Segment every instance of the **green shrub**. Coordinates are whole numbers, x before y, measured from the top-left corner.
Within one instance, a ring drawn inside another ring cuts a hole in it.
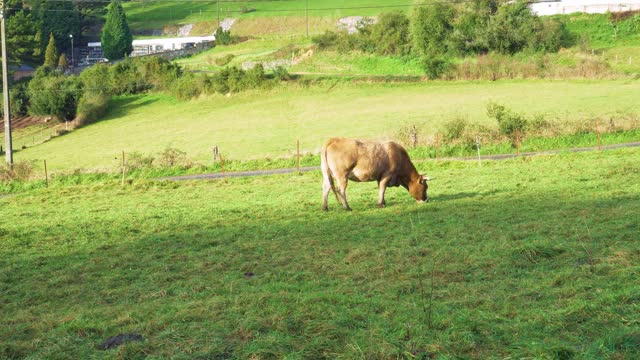
[[[236,66],[226,68],[215,74],[211,79],[210,87],[213,91],[224,94],[238,92],[243,90],[261,87],[267,84],[268,80],[263,67],[261,64],[256,64],[252,70],[245,71]]]
[[[144,154],[139,152],[133,152],[128,155],[126,161],[126,165],[129,170],[137,170],[141,169],[150,168],[153,166],[154,158],[153,156]]]
[[[212,79],[212,84],[213,88],[216,92],[225,94],[230,92],[234,92],[240,90],[240,86],[241,80],[244,75],[244,71],[236,66],[226,68],[215,74]]]
[[[354,50],[358,50],[371,53],[376,52],[376,46],[380,45],[380,53],[388,52],[396,54],[396,48],[404,50],[404,46],[407,42],[407,32],[402,30],[403,26],[402,16],[406,20],[405,29],[408,28],[408,19],[403,15],[399,17],[393,16],[386,14],[382,14],[381,18],[384,23],[389,26],[391,30],[385,34],[382,24],[375,29],[375,36],[378,41],[382,41],[387,45],[378,44],[372,39],[372,34],[374,27],[370,18],[364,18],[358,23],[357,32],[350,34],[346,31],[335,32],[327,31],[323,35],[318,35],[312,38],[312,42],[321,50],[328,49],[334,49],[340,52],[350,52]],[[398,24],[393,22],[398,20]],[[395,43],[396,39],[400,41]]]
[[[85,92],[89,92],[108,95],[111,95],[111,87],[109,86],[110,82],[109,65],[103,63],[99,63],[85,69],[79,76],[84,86]]]
[[[165,90],[169,89],[173,82],[181,76],[183,72],[180,66],[170,61],[158,56],[147,56],[143,57],[138,57],[133,59],[132,62],[136,68],[142,80],[146,85],[147,87],[151,87],[157,90]]]
[[[257,11],[256,10],[256,8],[244,6],[243,5],[240,9],[240,12],[243,14],[253,12]]]
[[[412,16],[411,33],[415,52],[421,55],[433,55],[447,53],[448,51],[447,41],[453,31],[453,22],[456,15],[456,10],[452,5],[440,3],[436,3],[432,6],[424,7],[417,7]]]
[[[446,140],[454,140],[462,138],[465,131],[469,125],[468,121],[465,117],[458,116],[448,121],[443,124],[443,138]]]
[[[288,81],[292,79],[292,77],[288,71],[284,66],[277,66],[273,71],[273,76],[276,81]]]
[[[242,81],[241,85],[242,89],[251,89],[260,87],[264,85],[266,78],[265,72],[264,68],[262,64],[258,63],[251,69],[245,72]]]
[[[215,59],[215,64],[219,66],[224,66],[230,63],[235,57],[236,56],[232,54],[228,54],[223,57]]]
[[[89,91],[85,91],[79,101],[77,108],[77,115],[76,119],[79,125],[86,125],[97,121],[104,115],[109,102],[110,96],[104,93]]]
[[[497,13],[491,17],[487,29],[489,48],[504,54],[513,54],[529,47],[534,49],[536,42],[536,34],[540,32],[543,27],[539,18],[530,9],[525,1],[519,1],[515,3],[504,4],[498,8]]]
[[[161,168],[172,168],[176,167],[183,168],[190,168],[193,164],[187,157],[185,152],[175,148],[167,147],[164,151],[157,156],[153,161],[154,165]]]
[[[364,52],[373,53],[375,50],[375,44],[372,42],[369,28],[361,28],[357,32],[353,34],[349,34],[345,31],[338,33],[335,49],[342,53],[346,53],[350,52],[354,50],[359,50]]]
[[[17,161],[11,166],[3,161],[0,164],[0,182],[23,181],[29,180],[33,175],[35,171],[34,168],[34,161]]]
[[[424,69],[426,74],[429,79],[437,79],[447,74],[452,68],[452,64],[449,59],[444,56],[428,56],[424,58],[423,63]]]
[[[221,28],[223,27],[218,27],[218,28],[215,33],[215,41],[217,45],[229,45],[234,43],[234,40],[230,32],[231,31],[226,31]]]
[[[521,133],[527,128],[528,122],[525,116],[511,111],[503,105],[495,103],[489,103],[487,107],[487,114],[488,116],[496,119],[498,123],[499,131],[503,134],[509,137],[514,137],[516,129]]]
[[[10,92],[10,109],[12,116],[18,117],[27,115],[28,111],[29,104],[28,87],[28,78],[23,80],[19,81],[12,84]],[[4,106],[0,110],[0,117],[4,115]]]
[[[409,32],[409,19],[405,14],[399,11],[383,13],[379,16],[377,23],[371,26],[370,40],[374,45],[374,52],[381,55],[405,55],[409,53],[411,46]]]
[[[75,117],[78,102],[82,93],[82,83],[77,76],[65,76],[43,66],[37,70],[34,77],[29,83],[27,92],[29,99],[29,113],[33,115],[39,115],[43,116],[50,115],[54,116],[60,120],[71,120]]]
[[[639,34],[640,32],[640,13],[635,15],[620,22],[619,29],[620,33],[625,34]]]
[[[149,90],[151,87],[146,82],[141,73],[139,72],[137,67],[130,58],[128,58],[111,66],[109,69],[110,82],[114,95],[137,94]]]
[[[487,36],[487,26],[490,16],[490,12],[485,8],[476,9],[472,7],[459,12],[458,17],[455,19],[452,30],[448,37],[446,44],[449,51],[455,53],[463,55],[468,54],[474,54],[485,53],[489,50]]]
[[[529,130],[533,132],[537,132],[538,133],[551,127],[551,123],[545,119],[545,115],[543,114],[538,114],[534,116],[533,116],[527,125]]]
[[[569,32],[564,23],[557,19],[544,19],[542,22],[542,27],[536,34],[535,41],[536,42],[530,45],[534,50],[546,53],[551,52],[558,52],[563,47],[569,47],[576,43],[577,38]]]
[[[320,49],[328,49],[332,48],[336,45],[338,38],[338,34],[332,31],[326,30],[324,34],[318,35],[312,37],[312,42]]]
[[[181,100],[188,100],[196,97],[205,92],[208,86],[208,79],[204,76],[198,76],[191,73],[186,73],[172,83],[171,90],[172,94],[177,98]]]

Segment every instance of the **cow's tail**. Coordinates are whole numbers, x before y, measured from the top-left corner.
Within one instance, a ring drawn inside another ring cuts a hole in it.
[[[321,157],[321,168],[323,176],[323,183],[329,185],[337,200],[339,201],[338,195],[336,191],[334,183],[334,179],[329,167],[327,157],[327,144],[322,148]]]

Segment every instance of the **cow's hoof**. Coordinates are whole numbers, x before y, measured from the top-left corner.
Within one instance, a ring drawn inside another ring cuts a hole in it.
[[[384,208],[385,206],[385,204],[378,204],[378,208]]]
[[[353,210],[349,207],[345,208],[345,211],[351,211]]]
[[[323,207],[322,210],[322,211],[326,211],[324,212],[328,211],[328,208],[327,207]]]

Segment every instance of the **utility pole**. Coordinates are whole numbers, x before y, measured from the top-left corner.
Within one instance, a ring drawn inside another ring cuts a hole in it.
[[[11,127],[10,108],[9,93],[7,56],[5,32],[5,15],[4,8],[5,4],[4,0],[0,0],[0,26],[1,46],[2,62],[3,84],[4,115],[5,129],[5,141],[6,161],[9,165],[13,165],[12,140]]]

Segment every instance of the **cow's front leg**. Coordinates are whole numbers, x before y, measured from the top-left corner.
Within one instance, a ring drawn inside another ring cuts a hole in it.
[[[384,196],[389,178],[383,178],[382,180],[378,181],[379,192],[378,207],[382,209],[385,205],[385,203]]]

